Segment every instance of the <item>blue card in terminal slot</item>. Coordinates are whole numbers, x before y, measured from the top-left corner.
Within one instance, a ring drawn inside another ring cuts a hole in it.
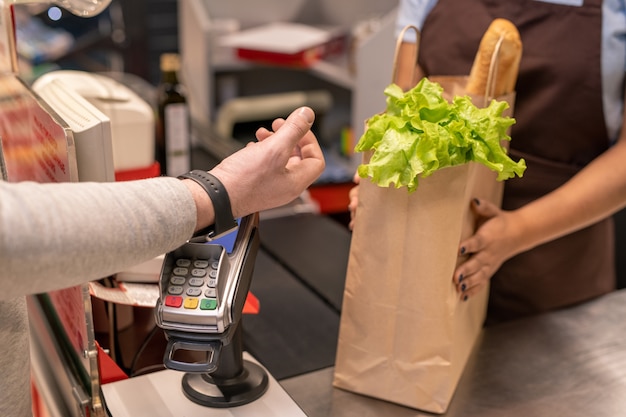
[[[239,228],[237,228],[228,233],[222,236],[207,243],[208,244],[217,244],[222,245],[228,254],[231,254],[234,248],[235,241],[239,230]],[[237,224],[240,225],[242,219],[238,218],[237,220]]]

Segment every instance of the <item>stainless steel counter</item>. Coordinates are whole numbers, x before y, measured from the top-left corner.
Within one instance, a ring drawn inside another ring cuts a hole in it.
[[[486,328],[469,361],[447,413],[445,417],[558,417],[613,417],[626,416],[626,291],[622,290],[585,304],[561,311]],[[433,415],[344,391],[332,387],[333,367],[283,380],[279,382],[310,417],[409,417]]]

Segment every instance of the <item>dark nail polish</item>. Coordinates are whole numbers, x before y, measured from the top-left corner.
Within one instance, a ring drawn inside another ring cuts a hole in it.
[[[464,282],[461,286],[461,291],[465,291],[467,288],[465,283]]]
[[[464,295],[463,300],[463,301],[467,301],[468,300],[468,296],[466,295]]]
[[[460,248],[460,253],[461,255],[465,254],[466,250],[466,249],[464,246]]]
[[[464,277],[462,273],[459,275],[458,282],[461,283],[464,278]]]
[[[478,206],[479,204],[480,206],[480,200],[478,198],[474,198],[473,200],[474,204]]]

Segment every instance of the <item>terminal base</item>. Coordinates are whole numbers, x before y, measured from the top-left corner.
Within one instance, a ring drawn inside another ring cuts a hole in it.
[[[218,408],[225,408],[239,406],[247,404],[259,398],[267,391],[269,379],[266,371],[258,365],[244,359],[242,372],[236,377],[225,379],[219,379],[206,373],[186,373],[183,377],[182,381],[183,393],[190,400],[198,404],[209,407]]]

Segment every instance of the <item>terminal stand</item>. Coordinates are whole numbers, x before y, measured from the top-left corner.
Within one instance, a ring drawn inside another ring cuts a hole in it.
[[[266,371],[257,364],[243,359],[241,321],[236,325],[232,339],[224,344],[218,357],[218,362],[216,370],[212,372],[200,373],[189,372],[184,375],[182,381],[182,388],[185,396],[195,403],[209,407],[220,408],[235,407],[249,403],[261,397],[266,391],[268,387],[268,376]]]

